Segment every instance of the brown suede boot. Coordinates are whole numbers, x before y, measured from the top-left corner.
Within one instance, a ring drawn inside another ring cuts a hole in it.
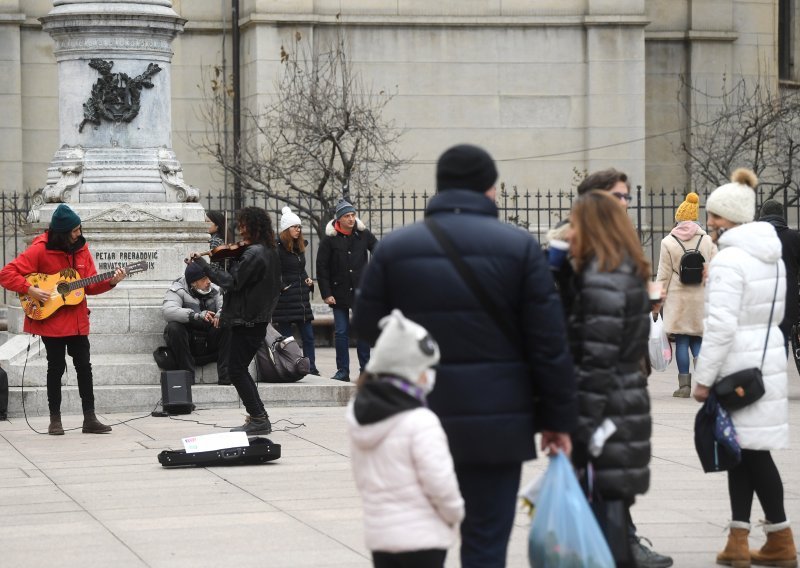
[[[748,537],[750,529],[750,524],[744,522],[732,521],[729,526],[729,534],[727,543],[725,549],[717,555],[716,562],[718,564],[730,566],[737,568],[749,568],[751,564],[750,559],[750,554],[748,542]]]
[[[798,566],[797,557],[797,553],[789,521],[774,524],[770,523],[764,524],[764,530],[767,536],[767,540],[760,550],[750,550],[751,561],[753,565],[793,568]]]
[[[83,433],[103,434],[111,432],[112,428],[110,426],[102,424],[96,417],[95,412],[92,411],[88,412],[84,412],[84,418],[82,430]]]
[[[61,420],[60,414],[50,414],[50,423],[48,429],[48,435],[64,435],[64,432]]]

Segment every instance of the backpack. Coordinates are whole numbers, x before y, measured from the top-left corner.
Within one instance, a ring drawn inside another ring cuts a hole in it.
[[[675,235],[671,235],[678,243],[683,251],[683,254],[680,260],[678,273],[680,282],[688,285],[701,284],[703,276],[703,266],[706,260],[699,250],[700,243],[704,235],[701,235],[695,248],[691,249],[686,249],[681,241]]]
[[[256,353],[256,362],[257,380],[270,383],[280,383],[297,382],[310,372],[310,360],[304,356],[301,348],[292,336],[283,337],[270,323],[267,327],[267,331],[264,341]]]

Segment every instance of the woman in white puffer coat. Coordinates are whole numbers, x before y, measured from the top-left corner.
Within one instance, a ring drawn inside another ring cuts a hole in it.
[[[732,182],[716,189],[707,200],[708,226],[720,250],[709,265],[706,284],[703,345],[695,373],[694,397],[699,401],[705,400],[716,382],[726,375],[752,367],[761,367],[765,386],[765,396],[746,407],[730,413],[742,450],[742,462],[728,472],[728,486],[732,515],[727,546],[717,557],[717,563],[735,566],[761,565],[797,567],[795,545],[784,507],[783,482],[769,451],[788,447],[788,407],[786,365],[787,359],[782,335],[778,326],[783,316],[786,282],[780,242],[773,227],[767,223],[754,222],[756,176],[751,170],[741,169],[734,171]],[[767,543],[759,550],[749,550],[748,541],[753,494],[758,496],[766,517]]]
[[[394,311],[380,321],[382,331],[358,385],[357,394],[347,409],[348,432],[350,437],[353,473],[363,502],[366,546],[372,551],[374,567],[440,568],[444,565],[447,549],[456,542],[458,528],[465,515],[464,501],[460,493],[446,436],[437,416],[427,408],[426,395],[433,387],[435,377],[429,368],[439,361],[439,348],[423,327],[405,318],[399,310]]]

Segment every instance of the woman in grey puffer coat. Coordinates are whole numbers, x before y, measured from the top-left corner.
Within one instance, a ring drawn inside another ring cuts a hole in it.
[[[571,289],[572,298],[568,324],[568,332],[578,380],[579,398],[579,424],[573,434],[573,462],[578,469],[593,468],[593,494],[604,501],[621,500],[629,508],[635,497],[648,491],[651,429],[650,405],[646,378],[640,367],[640,361],[647,349],[650,307],[646,289],[649,267],[631,223],[615,199],[606,192],[593,190],[577,200],[572,211],[571,249],[575,271]],[[612,432],[600,448],[590,448],[590,442],[598,429],[608,429]]]

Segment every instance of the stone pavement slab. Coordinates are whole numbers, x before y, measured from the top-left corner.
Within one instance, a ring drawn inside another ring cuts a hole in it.
[[[179,448],[183,436],[209,433],[241,424],[244,412],[238,408],[201,407],[190,416],[157,418],[142,414],[108,414],[101,418],[115,425],[111,436],[84,435],[74,429],[61,438],[35,434],[21,417],[0,423],[0,567],[206,567],[257,565],[273,567],[334,566],[359,568],[372,565],[363,541],[361,504],[350,472],[349,449],[341,407],[271,407],[270,414],[276,430],[269,438],[282,445],[282,458],[265,465],[166,470],[157,463],[157,453],[165,448]],[[677,372],[673,365],[667,372],[654,374],[650,382],[654,423],[651,491],[638,499],[632,513],[640,534],[652,540],[655,549],[674,557],[676,567],[711,567],[725,540],[724,528],[729,516],[725,474],[703,474],[694,452],[692,430],[697,405],[693,400],[672,398]],[[800,379],[792,365],[790,371],[792,449],[774,453],[784,480],[788,517],[800,520]],[[530,521],[522,511],[517,515],[508,554],[509,567],[527,567],[526,542]],[[546,459],[525,464],[523,483],[545,470]],[[81,416],[64,415],[65,427],[80,427]],[[45,431],[47,418],[29,417],[32,427]],[[447,567],[458,567],[457,547],[449,553]],[[758,529],[751,534],[752,547],[764,541]],[[756,499],[752,520],[764,518]]]

